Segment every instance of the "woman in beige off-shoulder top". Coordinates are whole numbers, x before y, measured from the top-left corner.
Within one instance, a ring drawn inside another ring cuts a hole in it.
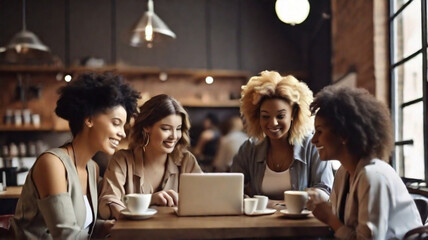
[[[130,149],[118,151],[110,161],[106,170],[102,184],[102,188],[99,201],[100,216],[105,219],[119,218],[121,211],[126,208],[122,201],[123,196],[130,193],[152,193],[151,205],[170,206],[176,206],[178,201],[178,182],[180,173],[191,172],[202,172],[193,154],[186,150],[190,142],[188,133],[190,124],[187,113],[178,101],[168,95],[162,94],[153,97],[141,106],[139,114],[132,129]]]

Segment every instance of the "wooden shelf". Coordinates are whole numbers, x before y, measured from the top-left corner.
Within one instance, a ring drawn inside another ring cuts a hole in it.
[[[225,107],[239,107],[240,105],[240,104],[239,100],[229,100],[231,101],[223,102],[215,102],[211,103],[201,102],[190,102],[182,101],[182,105],[185,107],[220,107],[218,108]]]
[[[27,126],[23,125],[24,126],[3,125],[0,125],[0,132],[21,132],[42,131],[51,131],[62,132],[69,131],[69,129],[67,128],[55,128],[52,126],[38,126],[40,127],[34,126],[30,126],[32,125]]]
[[[34,131],[57,132],[69,131],[68,123],[54,115],[55,103],[58,97],[56,90],[67,83],[61,80],[61,75],[70,74],[75,76],[85,72],[94,72],[98,73],[111,72],[123,75],[137,91],[141,92],[142,96],[147,98],[162,93],[174,96],[185,107],[198,109],[196,108],[239,108],[240,102],[236,98],[240,96],[241,86],[246,83],[250,74],[246,71],[194,69],[167,69],[152,67],[114,65],[99,67],[71,66],[67,67],[53,66],[14,66],[0,65],[1,82],[3,98],[7,100],[0,105],[0,120],[7,109],[23,109],[25,104],[16,99],[17,75],[22,75],[27,88],[35,86],[40,89],[40,96],[27,99],[27,107],[34,113],[40,114],[42,126],[28,126],[0,125],[0,132],[25,132],[29,134]],[[212,85],[206,84],[204,80],[206,76],[211,76],[215,79]],[[159,81],[159,73],[167,73],[168,81]]]
[[[19,126],[7,125],[3,125],[1,126],[0,127],[0,131],[49,131],[54,130],[50,127],[42,126],[38,127],[34,126]]]
[[[187,76],[195,78],[202,78],[208,76],[208,75],[219,78],[240,78],[247,79],[250,75],[247,71],[227,70],[217,70],[195,69],[165,69],[154,67],[129,66],[115,65],[111,65],[100,67],[72,66],[68,67],[46,66],[18,66],[13,65],[9,66],[5,65],[0,65],[0,72],[7,73],[13,73],[17,72],[26,73],[56,73],[60,72],[67,73],[99,72],[114,72],[126,75],[156,75],[162,72],[164,72],[170,75],[174,75]]]
[[[47,66],[17,66],[13,65],[9,66],[5,65],[0,65],[0,72],[7,73],[14,73],[18,72],[25,73],[54,73],[61,72],[65,69],[61,67]]]

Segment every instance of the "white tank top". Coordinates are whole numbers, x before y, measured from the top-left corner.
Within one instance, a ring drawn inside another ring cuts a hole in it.
[[[87,229],[89,226],[93,221],[93,216],[91,207],[88,200],[87,195],[83,195],[86,209],[86,216],[84,225],[84,229]]]
[[[266,165],[265,173],[264,176],[261,188],[261,191],[270,198],[276,200],[283,200],[284,198],[284,194],[283,194],[285,190],[290,190],[291,188],[290,174],[288,170],[281,172],[276,172],[270,169],[268,165]]]

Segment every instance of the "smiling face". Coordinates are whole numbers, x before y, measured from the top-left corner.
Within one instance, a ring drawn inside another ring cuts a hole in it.
[[[292,119],[292,107],[289,103],[282,99],[267,99],[261,104],[260,109],[260,125],[264,133],[272,140],[286,139],[288,137]]]
[[[334,159],[336,160],[340,160],[346,150],[346,146],[342,142],[342,137],[334,133],[326,120],[319,116],[315,116],[315,133],[312,139],[312,143],[317,147],[321,160],[330,160]]]
[[[162,119],[157,122],[151,127],[145,129],[145,131],[149,133],[150,139],[147,149],[158,152],[168,154],[172,152],[177,143],[182,137],[182,119],[181,115],[177,114],[172,114]]]
[[[125,109],[121,106],[117,106],[102,113],[97,114],[85,120],[89,126],[89,136],[91,139],[91,141],[95,143],[97,147],[96,151],[102,151],[107,154],[112,155],[115,151],[120,141],[121,140],[126,137],[125,133],[124,128],[126,121],[127,114]]]

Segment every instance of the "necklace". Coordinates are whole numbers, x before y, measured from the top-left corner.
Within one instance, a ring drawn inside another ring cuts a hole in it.
[[[73,144],[71,141],[71,146],[73,154],[74,166],[75,164],[76,172],[78,173],[77,165],[77,161],[74,148]]]
[[[275,163],[271,152],[269,152],[268,155],[268,160],[273,168],[275,168],[275,171],[280,171],[284,165],[285,163],[285,161],[280,161],[279,163]]]

